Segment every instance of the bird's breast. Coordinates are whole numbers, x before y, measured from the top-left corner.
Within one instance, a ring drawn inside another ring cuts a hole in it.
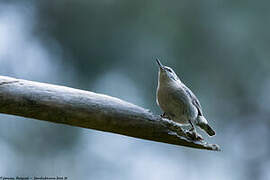
[[[157,102],[161,109],[173,120],[180,123],[188,123],[188,119],[193,119],[196,115],[196,110],[190,101],[190,98],[185,94],[184,90],[179,87],[171,86],[173,85],[167,86],[161,86],[159,85],[157,89]]]

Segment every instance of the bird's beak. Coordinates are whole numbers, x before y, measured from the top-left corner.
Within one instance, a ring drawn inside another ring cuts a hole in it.
[[[161,63],[159,59],[157,57],[156,61],[160,68],[161,69],[162,69],[163,71],[164,67]]]

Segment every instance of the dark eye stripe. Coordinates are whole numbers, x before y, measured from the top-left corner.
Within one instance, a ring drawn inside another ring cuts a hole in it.
[[[172,70],[168,68],[165,69],[168,70],[170,72],[172,72]]]

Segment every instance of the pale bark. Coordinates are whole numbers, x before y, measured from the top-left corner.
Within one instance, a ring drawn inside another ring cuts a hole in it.
[[[115,133],[138,138],[155,141],[178,145],[196,148],[214,150],[219,150],[218,146],[214,144],[209,144],[205,141],[195,140],[183,130],[181,128],[178,124],[154,114],[148,110],[143,108],[116,98],[105,95],[95,93],[66,87],[18,79],[2,76],[0,76],[0,113],[15,115],[20,116],[57,123],[109,132]]]

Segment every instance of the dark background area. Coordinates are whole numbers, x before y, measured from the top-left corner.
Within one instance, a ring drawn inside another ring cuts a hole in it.
[[[0,115],[0,176],[66,176],[71,179],[190,179],[225,180],[229,179],[262,180],[270,179],[270,140],[269,97],[270,85],[270,67],[269,54],[270,40],[269,1],[209,1],[164,1],[156,0],[144,1],[104,0],[10,1],[0,0],[0,74],[13,77],[62,85],[106,94],[123,99],[151,110],[159,115],[161,112],[155,101],[158,68],[154,58],[159,57],[164,64],[173,68],[183,82],[190,87],[200,100],[209,123],[213,126],[218,134],[211,139],[202,133],[209,142],[220,144],[222,152],[210,152],[142,140],[113,134],[5,115]]]

